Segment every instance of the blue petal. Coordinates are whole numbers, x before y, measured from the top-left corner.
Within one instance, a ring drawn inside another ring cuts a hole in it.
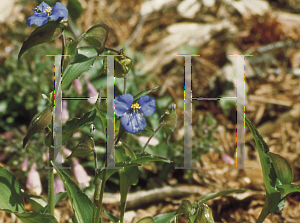
[[[138,103],[141,107],[141,109],[140,109],[146,117],[147,116],[151,116],[154,112],[156,107],[155,100],[155,99],[151,97],[146,95],[147,96],[143,96],[139,98]]]
[[[52,9],[52,14],[50,15],[50,19],[53,20],[57,20],[58,18],[62,18],[62,17],[66,19],[68,18],[68,11],[66,7],[61,3],[57,2]]]
[[[33,15],[27,18],[27,20],[26,24],[29,26],[33,25],[34,24],[38,26],[41,26],[47,23],[49,19],[49,16],[48,18],[47,13],[34,13]]]
[[[46,9],[50,7],[51,8],[49,5],[44,2],[43,2],[38,6],[37,7],[37,11],[38,13],[45,12],[46,12]]]
[[[144,118],[142,113],[134,112],[130,113],[126,113],[121,119],[121,123],[125,130],[130,133],[135,134],[145,129],[146,125],[146,123],[145,118]]]
[[[133,96],[130,94],[123,94],[125,95],[120,95],[115,98],[114,102],[116,103],[112,105],[112,106],[114,110],[116,115],[120,117],[122,117],[125,113],[131,109],[131,107],[133,100]]]

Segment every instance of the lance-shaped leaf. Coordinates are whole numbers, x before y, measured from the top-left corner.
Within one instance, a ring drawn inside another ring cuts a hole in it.
[[[114,59],[114,76],[118,78],[124,78],[124,76],[128,73],[132,66],[132,61],[129,57],[122,55],[124,56],[115,56]],[[107,57],[105,57],[103,62],[103,66],[100,72],[100,76],[102,74],[107,74]]]
[[[39,113],[35,115],[31,121],[30,125],[29,125],[27,133],[24,139],[23,140],[23,147],[24,149],[29,139],[36,133],[47,127],[50,124],[52,116],[52,112],[53,108],[50,106],[46,108],[46,109]]]
[[[101,54],[104,50],[105,44],[107,39],[109,28],[104,24],[99,24],[91,27],[87,32],[83,34],[79,37],[78,42],[79,42],[83,39],[84,39],[92,46],[97,50],[98,54]]]
[[[67,66],[63,74],[62,79],[62,90],[68,90],[71,85],[72,81],[73,81],[79,77],[82,73],[89,70],[93,64],[97,56],[97,51],[92,47],[81,47],[77,49],[74,51],[78,50],[77,54],[76,59]]]
[[[72,152],[71,154],[67,159],[74,157],[81,157],[85,156],[89,154],[93,151],[93,149],[95,146],[93,138],[87,135],[83,137],[83,138],[78,144]]]
[[[27,51],[33,47],[43,43],[49,42],[61,36],[62,33],[66,27],[64,24],[57,21],[50,21],[44,25],[39,27],[34,30],[28,38],[23,44],[18,56],[18,59]]]
[[[62,180],[66,189],[74,211],[74,215],[73,222],[84,223],[88,223],[92,222],[93,212],[93,205],[91,201],[87,196],[70,177],[67,173],[53,162],[51,160],[51,163],[54,167]]]
[[[121,207],[121,215],[120,213],[121,222],[123,222],[123,219],[126,207],[127,199],[127,195],[129,191],[130,186],[132,185],[136,185],[139,179],[139,171],[137,166],[128,166],[130,167],[125,167],[122,169],[118,170],[120,178],[120,191],[121,199],[120,197]],[[127,156],[128,152],[124,148],[119,146],[120,147],[116,147],[115,152],[116,158],[116,162],[123,162],[127,163],[131,161],[131,157]]]
[[[145,95],[146,95],[150,93],[154,90],[158,88],[159,86],[158,85],[150,89],[145,90],[141,92],[134,96],[134,101]]]

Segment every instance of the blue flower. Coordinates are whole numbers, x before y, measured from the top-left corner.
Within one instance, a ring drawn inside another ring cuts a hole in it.
[[[67,19],[68,17],[68,11],[66,7],[61,3],[57,2],[52,9],[47,3],[43,2],[41,4],[34,9],[33,8],[33,12],[34,14],[28,18],[26,23],[29,27],[30,26],[34,24],[38,26],[41,26],[45,24],[50,20],[56,20],[59,18],[63,18]]]
[[[114,101],[113,108],[117,116],[121,117],[121,123],[125,130],[130,133],[135,134],[145,129],[146,125],[146,121],[144,117],[142,116],[150,116],[154,113],[156,106],[155,101],[156,100],[149,96],[144,96],[140,97],[137,103],[133,104],[133,96],[130,94],[125,94],[123,95],[117,96]]]

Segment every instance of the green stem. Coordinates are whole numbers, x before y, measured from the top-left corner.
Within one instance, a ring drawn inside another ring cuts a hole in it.
[[[93,218],[93,223],[101,223],[101,219],[102,203],[104,191],[105,185],[106,180],[105,180],[107,169],[105,168],[106,162],[105,162],[103,166],[104,170],[103,175],[103,179],[98,181],[95,187],[94,201]],[[98,173],[99,175],[99,172]]]
[[[54,202],[54,169],[52,165],[51,166],[51,161],[54,161],[54,124],[53,117],[52,119],[52,132],[51,147],[49,148],[49,152],[48,169],[48,199],[49,211],[50,215],[54,216],[54,207],[55,209]]]
[[[165,121],[164,121],[161,123],[160,124],[154,132],[154,133],[151,134],[146,143],[142,149],[141,154],[143,154],[145,149],[146,149],[146,148],[150,141],[158,131],[162,128],[165,123]]]
[[[256,223],[263,223],[263,222],[270,213],[268,205],[269,204],[268,200],[268,196],[266,196],[265,202],[262,210],[257,220],[256,219]]]
[[[124,77],[124,93],[122,94],[126,94],[126,89],[127,91],[126,87],[127,89],[127,79],[128,73],[126,73]]]

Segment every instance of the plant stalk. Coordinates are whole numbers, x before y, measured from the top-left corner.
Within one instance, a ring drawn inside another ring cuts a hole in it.
[[[257,220],[256,219],[256,223],[263,223],[263,222],[270,213],[268,205],[269,204],[268,199],[269,201],[268,196],[266,196],[265,202],[262,210]]]
[[[105,185],[105,180],[107,169],[106,167],[105,169],[106,162],[104,162],[103,166],[104,170],[103,175],[103,179],[96,183],[95,188],[94,201],[93,218],[93,223],[101,223],[101,219],[102,203],[104,191]],[[99,175],[99,172],[98,173]]]
[[[48,169],[48,196],[49,214],[53,216],[54,216],[54,207],[55,209],[54,202],[54,168],[51,163],[51,161],[54,161],[54,121],[52,116],[52,129],[51,146],[49,149]],[[54,98],[54,93],[53,96]]]
[[[146,143],[142,149],[141,154],[143,154],[145,149],[146,149],[146,148],[150,141],[159,130],[164,126],[165,122],[164,120],[161,124],[160,122],[160,124],[154,132],[154,133],[151,134]]]

